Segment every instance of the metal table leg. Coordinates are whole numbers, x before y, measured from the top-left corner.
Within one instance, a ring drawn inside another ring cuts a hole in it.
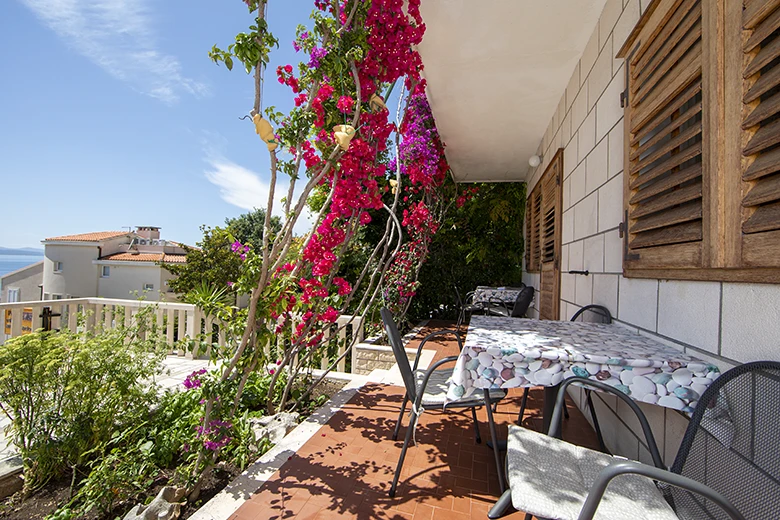
[[[544,389],[543,418],[543,422],[542,433],[546,434],[549,430],[551,420],[560,385],[553,386],[545,386]]]
[[[500,492],[503,493],[506,489],[503,471],[503,468],[500,461],[500,452],[493,412],[490,403],[490,393],[489,389],[484,389],[484,394],[485,408],[487,413],[488,421],[491,437],[499,483]]]

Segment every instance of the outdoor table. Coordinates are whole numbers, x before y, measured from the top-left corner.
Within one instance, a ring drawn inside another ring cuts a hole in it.
[[[514,303],[522,289],[517,287],[499,287],[477,286],[474,292],[473,299],[473,304],[482,303],[489,303],[492,301],[499,300],[509,305],[515,304]]]
[[[622,391],[637,401],[654,404],[690,413],[695,407],[701,394],[719,374],[719,368],[619,325],[581,322],[541,320],[484,316],[472,316],[465,341],[455,366],[446,397],[452,401],[469,395],[481,388],[487,396],[489,388],[544,387],[543,431],[547,431],[559,385],[566,378],[580,376],[604,382]],[[496,459],[500,477],[501,473],[496,446]],[[503,479],[499,479],[503,490]]]

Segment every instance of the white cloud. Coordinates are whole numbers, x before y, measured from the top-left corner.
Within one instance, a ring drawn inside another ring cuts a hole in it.
[[[163,53],[155,48],[154,35],[150,28],[152,22],[146,4],[146,0],[20,0],[29,8],[49,27],[77,51],[98,65],[113,76],[125,82],[138,91],[167,103],[175,102],[183,92],[200,97],[208,92],[206,86],[183,75],[181,65],[175,57]]]
[[[210,154],[206,161],[210,167],[205,172],[206,178],[212,183],[220,188],[220,196],[225,202],[245,210],[252,210],[259,207],[266,208],[268,200],[270,185],[261,179],[257,173],[222,157]],[[282,217],[283,213],[281,210],[283,206],[282,198],[286,196],[289,186],[288,182],[277,182],[274,197],[274,206],[272,214]],[[308,232],[311,228],[313,217],[307,208],[297,222],[294,228],[294,232],[300,235]],[[293,201],[297,201],[297,195]]]

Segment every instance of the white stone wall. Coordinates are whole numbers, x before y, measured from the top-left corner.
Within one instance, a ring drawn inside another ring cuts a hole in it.
[[[96,296],[98,288],[98,268],[91,262],[97,259],[100,253],[98,245],[81,245],[45,244],[45,252],[43,273],[44,299],[51,299],[54,294],[61,295],[62,298],[75,298]],[[62,272],[54,272],[55,262],[62,262]]]
[[[37,301],[41,299],[41,290],[39,285],[43,283],[43,261],[41,261],[6,275],[0,278],[0,303],[8,303],[8,289],[19,289],[19,301]]]
[[[561,308],[561,319],[567,319],[581,306],[595,302],[609,308],[618,323],[651,335],[680,349],[719,365],[724,370],[740,362],[763,359],[780,360],[780,285],[771,285],[636,279],[622,277],[622,242],[617,233],[623,210],[623,110],[618,99],[624,88],[625,74],[623,61],[614,58],[651,0],[608,0],[600,18],[554,114],[537,152],[544,160],[539,167],[529,172],[529,194],[558,148],[564,148]],[[650,461],[637,422],[623,404],[610,397],[598,396],[596,404],[608,448],[616,454]],[[651,405],[641,405],[651,422],[658,443],[667,464],[671,464],[688,420],[678,412]],[[527,273],[524,282],[539,288],[539,274]],[[590,270],[590,276],[567,274],[569,270]],[[538,316],[536,309],[530,309],[529,316]]]
[[[109,277],[99,277],[98,296],[106,298],[127,299],[134,299],[144,296],[144,284],[152,284],[154,289],[145,294],[145,299],[155,301],[160,300],[160,290],[163,276],[161,272],[162,268],[156,264],[143,262],[106,263],[110,268]],[[103,266],[98,264],[98,268]]]

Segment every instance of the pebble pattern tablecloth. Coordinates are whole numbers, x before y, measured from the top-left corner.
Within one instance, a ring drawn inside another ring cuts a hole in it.
[[[493,300],[499,300],[509,304],[513,304],[517,298],[522,288],[500,288],[494,287],[478,286],[474,292],[473,303],[487,303]]]
[[[704,390],[720,373],[716,366],[633,332],[619,325],[479,316],[472,316],[465,342],[456,364],[448,391],[448,399],[454,400],[472,394],[476,389],[542,386],[553,386],[572,376],[584,376],[613,386],[637,400],[691,413]]]

